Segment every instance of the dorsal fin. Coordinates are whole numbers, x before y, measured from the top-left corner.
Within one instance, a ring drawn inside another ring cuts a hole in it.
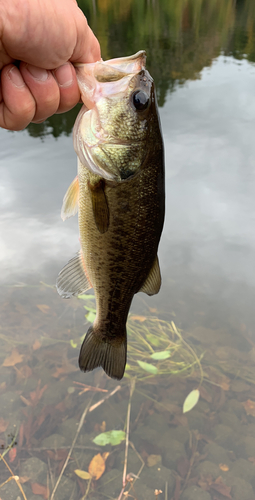
[[[139,291],[142,292],[146,293],[148,295],[153,295],[158,293],[160,289],[161,285],[161,276],[158,258],[158,256],[156,256],[155,260],[146,280]]]
[[[69,261],[60,272],[58,276],[56,284],[57,290],[59,294],[62,298],[68,298],[79,295],[84,293],[92,287],[88,277],[86,276],[86,272],[83,261],[81,251],[76,256]]]
[[[76,176],[72,183],[70,185],[64,197],[61,212],[61,218],[64,220],[76,214],[78,209],[79,189],[79,185],[78,176]]]

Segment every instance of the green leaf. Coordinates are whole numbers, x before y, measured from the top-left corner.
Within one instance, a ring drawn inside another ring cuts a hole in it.
[[[71,347],[76,348],[77,346],[77,342],[76,344],[72,338],[70,341],[70,343]]]
[[[74,470],[75,474],[79,477],[83,479],[88,480],[92,478],[92,477],[89,472],[78,469]]]
[[[151,358],[155,360],[164,360],[170,357],[171,355],[170,351],[159,351],[161,352],[156,352],[151,355]]]
[[[85,305],[84,308],[88,311],[90,311],[96,313],[96,309],[94,307],[90,307]]]
[[[93,295],[82,294],[77,296],[79,297],[77,298],[84,300],[96,299],[95,298],[95,296]]]
[[[160,345],[160,341],[158,337],[154,335],[149,333],[150,334],[146,334],[146,337],[147,339],[153,346],[158,347]]]
[[[137,362],[141,368],[150,373],[156,375],[158,373],[158,369],[154,365],[141,361],[137,361]]]
[[[104,445],[110,444],[113,446],[120,444],[126,437],[126,433],[123,431],[117,430],[113,430],[103,433],[102,433],[95,437],[93,441],[96,444],[100,446],[106,446]]]
[[[194,408],[198,401],[200,396],[200,392],[197,388],[196,390],[191,391],[186,398],[183,405],[183,413],[185,413],[189,411]]]
[[[92,323],[94,322],[96,315],[94,312],[90,311],[89,311],[85,316],[88,321]]]

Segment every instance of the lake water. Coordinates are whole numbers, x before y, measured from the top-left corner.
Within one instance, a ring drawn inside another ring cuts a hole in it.
[[[126,491],[137,500],[158,498],[163,500],[255,500],[255,265],[255,162],[254,126],[255,122],[255,10],[253,1],[152,1],[127,0],[124,5],[116,0],[80,1],[80,3],[101,43],[103,59],[127,55],[146,48],[149,69],[156,82],[166,154],[166,218],[159,253],[163,283],[159,294],[150,298],[140,293],[133,300],[128,327],[128,367],[125,378],[118,384],[99,370],[86,374],[80,372],[77,363],[81,339],[90,324],[86,315],[95,307],[93,297],[65,301],[58,296],[54,286],[58,272],[79,248],[77,217],[61,222],[60,213],[63,195],[76,174],[76,159],[70,134],[77,110],[51,118],[41,125],[30,125],[24,132],[12,132],[0,129],[0,346],[0,441],[1,451],[15,475],[20,477],[25,498],[13,478],[0,488],[0,499],[5,500],[42,500],[121,499],[121,495],[126,443],[99,445],[92,442],[100,433],[125,430],[129,422],[129,438]],[[183,414],[183,404],[187,395],[198,388],[200,392],[199,403],[190,411]],[[2,460],[0,468],[0,485],[11,476]],[[152,360],[151,353],[168,352],[166,360]],[[121,439],[121,432],[107,434],[109,439]],[[136,361],[148,362],[150,367],[139,365]],[[82,479],[79,470],[91,474]],[[107,396],[99,407],[92,406]],[[71,457],[66,461],[72,445]]]

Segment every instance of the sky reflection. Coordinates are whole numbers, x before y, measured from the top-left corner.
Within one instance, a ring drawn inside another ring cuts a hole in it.
[[[254,226],[255,210],[254,189],[255,185],[254,168],[255,149],[254,134],[255,101],[254,86],[255,67],[246,61],[239,62],[229,57],[220,56],[211,67],[202,70],[201,79],[187,83],[170,95],[164,107],[160,109],[166,152],[166,173],[167,203],[166,220],[160,248],[160,257],[164,283],[163,291],[170,287],[172,277],[183,283],[188,282],[188,274],[209,280],[217,275],[227,283],[240,280],[254,287],[255,281],[254,262],[255,239]],[[46,274],[54,282],[55,276],[62,266],[79,248],[77,224],[77,217],[62,222],[60,216],[62,200],[66,190],[76,174],[76,160],[71,137],[60,137],[56,140],[49,135],[43,140],[30,137],[26,131],[14,133],[0,130],[1,151],[0,156],[1,179],[0,184],[0,254],[1,280],[8,283],[23,280],[26,274],[37,273],[44,279]]]

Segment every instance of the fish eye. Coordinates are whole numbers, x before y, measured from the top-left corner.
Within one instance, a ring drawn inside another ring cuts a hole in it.
[[[149,98],[147,94],[141,90],[137,90],[139,91],[134,92],[133,97],[133,103],[135,107],[138,111],[142,111],[146,109],[148,107],[150,99]]]

